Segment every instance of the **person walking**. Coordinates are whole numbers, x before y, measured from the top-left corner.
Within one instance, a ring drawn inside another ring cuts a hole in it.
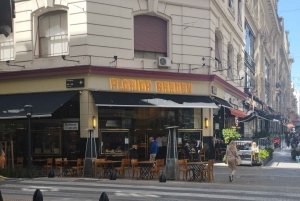
[[[151,142],[151,146],[149,151],[150,157],[149,161],[155,161],[156,155],[158,152],[158,148],[159,150],[157,143],[152,136],[151,138],[150,136],[149,141]]]
[[[239,165],[240,161],[240,158],[237,152],[236,143],[233,141],[231,141],[227,149],[226,150],[226,160],[229,168],[231,172],[230,177],[229,175],[229,180],[230,182],[234,181],[234,175],[236,171],[236,166]]]

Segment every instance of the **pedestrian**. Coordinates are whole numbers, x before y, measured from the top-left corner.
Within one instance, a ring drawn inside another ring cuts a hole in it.
[[[156,138],[156,140],[159,150],[158,148],[158,152],[156,158],[158,159],[162,159],[163,158],[163,154],[162,152],[163,150],[162,149],[163,139],[161,134],[160,136]]]
[[[6,162],[5,153],[3,150],[3,146],[4,145],[0,144],[0,169],[4,169],[5,163]]]
[[[236,143],[233,141],[231,141],[226,151],[226,158],[228,166],[231,172],[230,177],[229,175],[229,180],[230,182],[234,181],[234,175],[236,171],[236,166],[240,164],[237,163],[240,163],[240,158],[237,152]]]
[[[189,143],[186,143],[184,147],[184,151],[186,159],[188,159],[190,162],[191,157],[189,151],[190,153]]]
[[[157,143],[152,136],[151,138],[150,136],[149,141],[151,142],[151,146],[149,151],[150,157],[149,161],[155,161],[156,155],[158,152],[158,147]]]
[[[201,146],[201,141],[195,138],[195,141],[194,146],[195,150],[196,154],[195,152],[196,158],[196,160],[201,161],[200,152],[202,147]]]

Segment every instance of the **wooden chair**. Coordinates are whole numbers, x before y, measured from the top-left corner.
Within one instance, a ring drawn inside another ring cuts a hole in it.
[[[194,169],[192,169],[188,168],[187,161],[187,159],[181,159],[183,160],[178,160],[178,178],[180,181],[180,172],[183,172],[183,178],[186,182],[187,177],[187,173],[189,174],[189,178],[191,178],[190,173],[192,171],[194,175]]]
[[[203,161],[205,161],[205,155],[206,149],[204,148],[202,148],[200,152],[200,157],[201,161],[203,157]]]
[[[23,165],[23,163],[24,157],[17,157],[16,165],[14,166],[18,167],[22,167]]]
[[[129,172],[130,164],[130,159],[122,159],[121,166],[119,167],[115,167],[114,169],[116,173],[117,174],[121,175],[122,178],[126,177],[125,176],[125,169],[127,169],[129,174],[129,178],[130,176],[130,170]]]
[[[137,173],[137,177],[138,179],[141,170],[140,166],[139,168],[137,162],[139,161],[136,159],[131,159],[132,173],[132,178],[134,178],[134,175],[136,171]]]
[[[153,175],[155,172],[155,177],[158,178],[159,178],[159,174],[161,170],[162,172],[164,168],[164,159],[156,159],[156,162],[155,167],[154,167],[149,170],[148,178],[148,180],[150,175],[154,176]]]
[[[71,172],[73,176],[76,171],[77,173],[78,178],[80,173],[81,175],[83,168],[82,161],[83,160],[79,158],[78,160],[77,158],[77,165],[72,167],[71,168]]]
[[[102,170],[103,172],[104,170],[103,164],[100,163],[105,161],[105,158],[100,158],[102,159],[95,159],[94,162],[95,166],[94,164],[94,176],[95,178],[97,174],[99,171],[99,178],[102,174]]]
[[[207,178],[207,181],[210,182],[211,180],[212,177],[213,179],[213,168],[214,162],[213,160],[209,160],[208,163],[207,168],[206,168],[202,170],[200,170],[199,175],[200,175],[199,180],[202,181],[203,179],[204,174],[206,174]]]
[[[223,155],[219,149],[220,148],[215,148],[215,158],[216,160],[220,158],[221,156],[221,161],[223,156]]]
[[[59,170],[59,174],[61,175],[63,167],[62,158],[55,158],[55,169],[58,170]]]
[[[48,168],[49,170],[52,169],[52,165],[53,159],[51,158],[47,158],[46,163],[47,164],[42,167],[45,169],[46,169],[46,174],[48,174]]]

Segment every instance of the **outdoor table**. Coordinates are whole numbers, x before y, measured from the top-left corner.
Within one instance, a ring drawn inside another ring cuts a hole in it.
[[[68,160],[66,161],[62,161],[63,165],[62,173],[58,176],[62,176],[61,175],[67,176],[71,175],[71,167],[70,163],[77,163],[77,160]]]
[[[33,162],[31,163],[36,163],[35,173],[36,172],[39,176],[42,172],[42,168],[44,164],[47,160],[48,159],[35,159],[31,160]]]
[[[155,163],[155,161],[141,161],[136,163],[138,164],[138,167],[140,167],[140,176],[136,179],[141,179],[143,178],[148,180],[149,176],[149,170],[154,167]]]
[[[99,179],[102,178],[108,177],[110,175],[111,171],[114,171],[114,165],[117,164],[121,164],[121,161],[117,161],[107,160],[109,161],[104,161],[96,163],[95,165],[99,164],[103,164],[103,174],[99,176]]]
[[[207,163],[208,165],[208,162],[207,162],[188,162],[187,164],[190,169],[194,169],[193,179],[192,177],[191,180],[199,180],[200,172],[200,170],[204,169]]]

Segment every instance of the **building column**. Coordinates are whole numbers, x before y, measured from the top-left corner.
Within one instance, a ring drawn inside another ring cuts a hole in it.
[[[87,129],[89,128],[93,128],[93,117],[97,118],[96,119],[96,127],[94,131],[94,135],[96,139],[98,136],[98,108],[95,104],[94,98],[93,98],[91,93],[87,90],[84,90],[80,96],[80,137],[82,138],[86,138],[88,137],[88,133]]]

